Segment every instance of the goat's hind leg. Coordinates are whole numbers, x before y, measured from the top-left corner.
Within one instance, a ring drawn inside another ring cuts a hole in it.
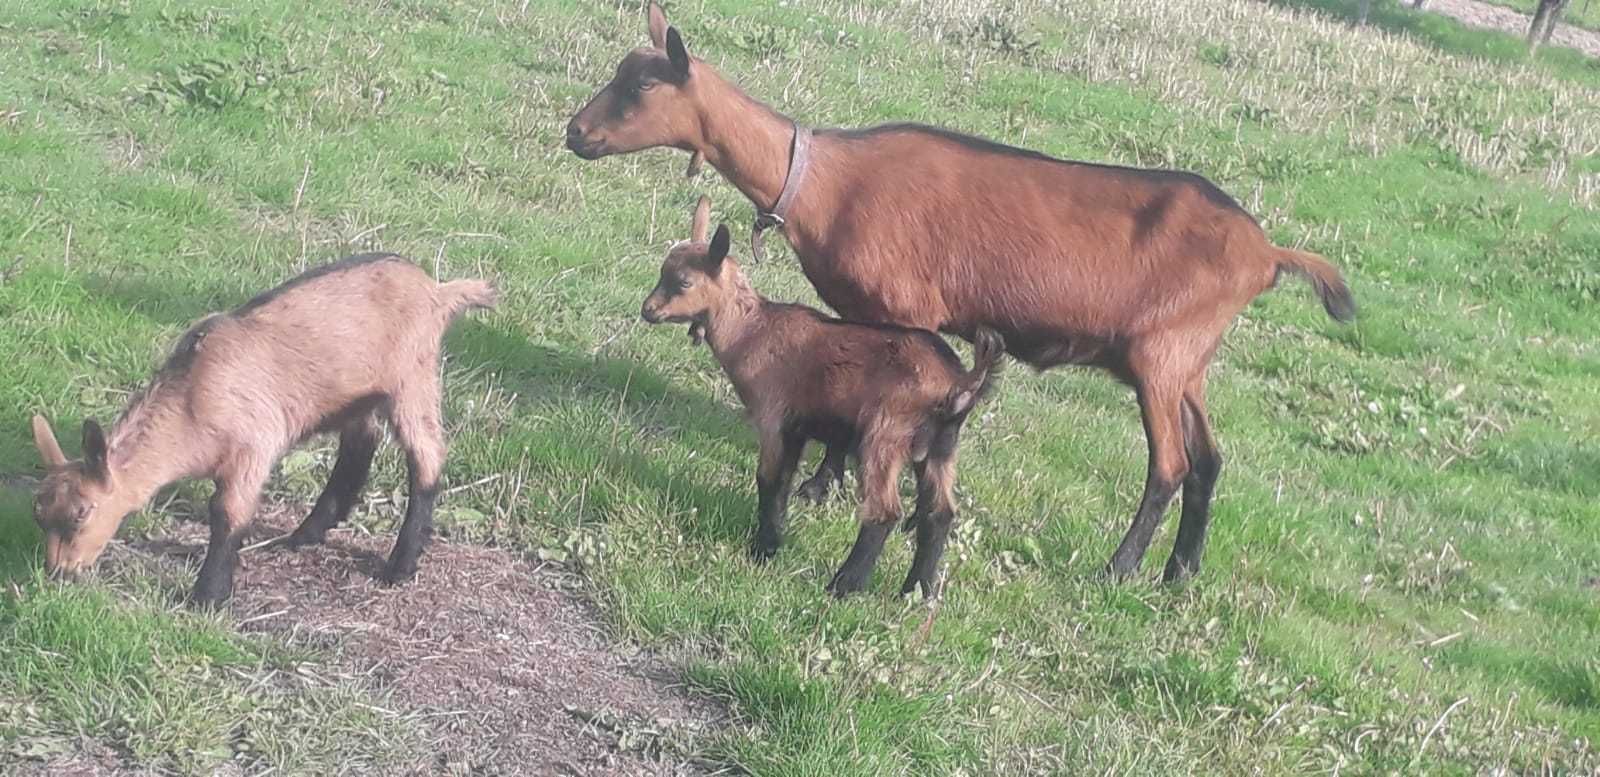
[[[955,471],[955,456],[952,450],[949,456],[933,458],[915,465],[917,477],[917,502],[915,511],[906,526],[916,530],[916,550],[909,572],[901,588],[902,595],[914,592],[920,588],[924,598],[933,598],[940,589],[939,567],[948,539],[955,513],[953,490]]]
[[[1171,380],[1169,371],[1139,370],[1135,364],[1135,384],[1147,438],[1149,461],[1143,496],[1129,528],[1108,564],[1107,573],[1113,579],[1125,579],[1137,571],[1168,504],[1185,480],[1189,469],[1181,422],[1181,406],[1183,399],[1183,379]],[[1144,365],[1164,363],[1157,358],[1144,361]],[[1159,357],[1162,351],[1158,348],[1149,349]]]
[[[397,399],[390,413],[396,436],[406,452],[408,468],[408,499],[405,517],[397,535],[395,544],[383,574],[383,580],[391,585],[411,580],[417,572],[419,557],[433,534],[433,514],[440,488],[440,480],[447,449],[439,409],[439,392],[435,383],[432,391],[419,388],[406,397]]]
[[[328,482],[308,516],[289,538],[288,545],[295,547],[323,543],[328,531],[346,519],[359,499],[368,479],[372,462],[380,439],[380,433],[376,416],[369,413],[351,422],[342,430],[337,458]]]
[[[875,441],[869,437],[861,445],[862,503],[858,509],[860,525],[857,538],[848,557],[827,586],[829,592],[839,597],[863,590],[867,584],[888,536],[900,520],[901,512],[898,482],[907,441]]]
[[[1181,519],[1173,550],[1164,570],[1163,579],[1169,583],[1188,579],[1199,571],[1210,520],[1211,504],[1216,483],[1220,476],[1223,458],[1212,433],[1204,398],[1204,374],[1191,382],[1185,393],[1182,418],[1185,446],[1190,466],[1183,488]]]

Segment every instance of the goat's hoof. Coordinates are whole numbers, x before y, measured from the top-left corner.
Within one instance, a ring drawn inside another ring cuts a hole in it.
[[[382,583],[389,586],[396,586],[404,584],[414,579],[418,570],[418,565],[415,561],[408,563],[396,564],[392,562],[386,565],[380,578]]]
[[[187,598],[188,605],[195,609],[210,612],[223,609],[231,596],[231,590],[207,590],[196,587]]]
[[[299,549],[314,545],[322,545],[325,541],[325,533],[319,533],[309,532],[298,529],[284,541],[284,545],[288,548],[293,549]]]
[[[834,576],[825,590],[834,597],[842,599],[852,594],[863,591],[866,587],[867,581],[866,576],[857,575],[842,570]]]
[[[1105,566],[1101,571],[1098,576],[1102,581],[1110,583],[1122,583],[1127,581],[1137,574],[1137,565],[1118,564],[1114,561]]]
[[[802,483],[796,491],[796,495],[814,504],[819,504],[825,502],[829,494],[831,485],[828,478],[813,478]]]
[[[1187,564],[1170,559],[1163,573],[1163,584],[1181,584],[1193,578],[1199,571],[1199,563]]]
[[[765,563],[771,560],[776,554],[779,548],[779,542],[765,542],[757,539],[750,547],[750,554],[752,559],[758,563]]]
[[[926,580],[915,577],[908,577],[900,589],[900,594],[903,596],[917,592],[920,589],[922,597],[925,600],[935,597],[936,583],[932,580]]]

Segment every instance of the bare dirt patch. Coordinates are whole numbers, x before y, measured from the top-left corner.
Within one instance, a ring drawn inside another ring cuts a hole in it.
[[[1470,26],[1498,30],[1521,37],[1526,37],[1531,20],[1529,16],[1512,9],[1476,0],[1428,0],[1423,10],[1444,14]],[[1574,48],[1592,57],[1600,57],[1600,33],[1559,22],[1551,38],[1551,44]]]
[[[708,736],[730,719],[724,705],[686,690],[664,659],[613,641],[575,576],[557,569],[530,564],[503,550],[435,540],[424,554],[417,580],[392,588],[375,580],[394,538],[338,528],[324,546],[295,550],[273,545],[246,550],[230,610],[242,632],[266,634],[292,645],[312,648],[327,659],[299,669],[371,689],[374,709],[416,722],[423,730],[426,755],[408,768],[409,774],[532,775],[703,775],[729,771],[699,756]],[[119,556],[143,557],[137,564],[183,585],[189,584],[205,548],[206,527],[183,521],[161,536],[135,543],[105,561],[120,566]],[[41,774],[138,775],[106,748],[84,743],[84,751],[44,765]],[[246,548],[290,531],[299,517],[278,509],[259,518]],[[243,774],[230,764],[220,774]]]

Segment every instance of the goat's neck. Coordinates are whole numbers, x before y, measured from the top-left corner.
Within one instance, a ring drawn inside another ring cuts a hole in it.
[[[706,329],[706,341],[719,361],[730,375],[737,379],[738,364],[750,350],[744,346],[746,341],[759,327],[764,299],[749,286],[741,274],[733,279],[734,291],[722,304],[707,314]]]
[[[206,459],[203,449],[209,440],[190,420],[177,410],[180,387],[158,385],[127,410],[112,430],[109,441],[109,464],[120,508],[125,506],[124,514],[140,509],[165,485],[196,474],[197,467]]]
[[[702,105],[702,123],[706,146],[702,149],[708,162],[762,211],[775,207],[784,187],[789,170],[794,129],[792,120],[748,95],[707,67],[703,74],[711,76],[702,87],[710,93]]]

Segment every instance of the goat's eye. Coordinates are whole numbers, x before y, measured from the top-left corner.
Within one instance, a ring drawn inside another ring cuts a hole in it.
[[[653,80],[641,80],[636,86],[636,90],[640,92],[644,92],[652,90],[657,86],[658,82]]]
[[[676,288],[680,291],[685,291],[692,287],[693,281],[688,278],[679,278],[676,282]]]

